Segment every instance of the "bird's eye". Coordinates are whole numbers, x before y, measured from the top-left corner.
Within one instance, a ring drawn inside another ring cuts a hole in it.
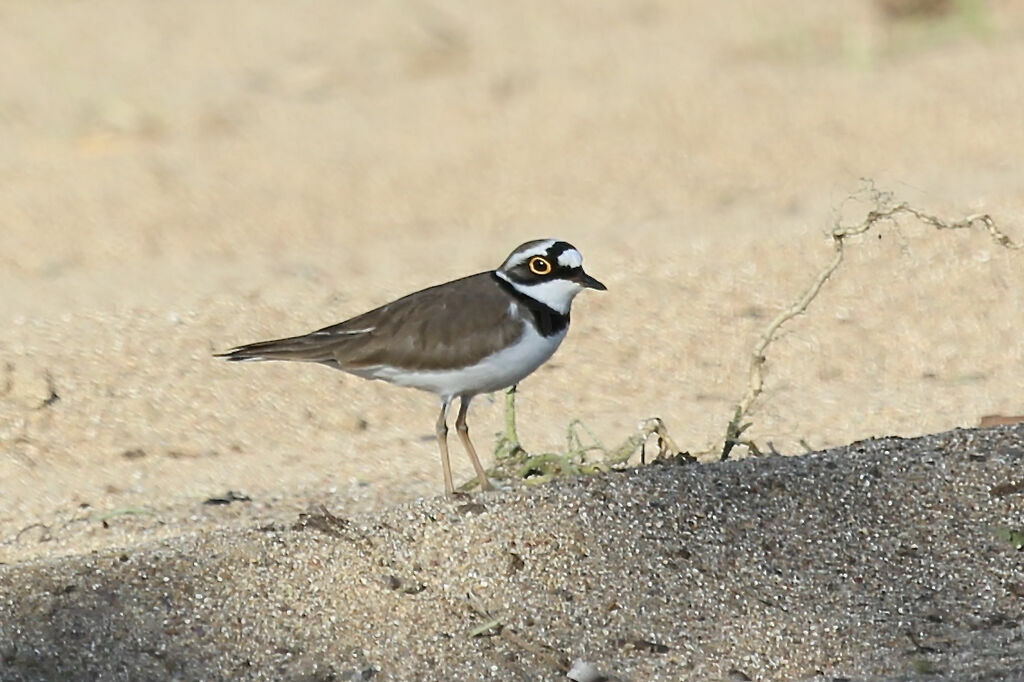
[[[536,256],[529,260],[529,268],[532,273],[543,276],[551,273],[552,267],[551,262],[542,257]]]

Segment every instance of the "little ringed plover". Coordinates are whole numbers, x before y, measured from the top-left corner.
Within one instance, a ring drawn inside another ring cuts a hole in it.
[[[454,494],[447,441],[447,415],[452,401],[461,399],[455,426],[483,489],[491,487],[471,441],[466,420],[472,397],[515,385],[549,359],[567,334],[572,300],[582,289],[606,290],[605,286],[583,270],[581,252],[565,241],[546,239],[527,242],[515,249],[497,269],[476,274],[418,291],[348,320],[304,335],[243,345],[218,355],[232,361],[288,360],[319,363],[363,378],[377,379],[434,393],[440,398],[441,408],[436,427],[446,494]]]

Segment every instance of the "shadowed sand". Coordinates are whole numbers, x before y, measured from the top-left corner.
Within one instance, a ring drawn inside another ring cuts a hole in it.
[[[1019,513],[1024,427],[950,432],[913,440],[881,439],[798,458],[770,458],[703,465],[667,463],[521,491],[488,493],[461,500],[438,499],[397,506],[382,513],[339,517],[322,508],[256,525],[254,518],[185,536],[63,559],[32,561],[0,571],[0,668],[3,679],[555,680],[580,659],[615,680],[808,679],[1010,679],[1024,669],[1020,553],[1024,530]],[[120,517],[108,520],[113,527],[134,520]]]

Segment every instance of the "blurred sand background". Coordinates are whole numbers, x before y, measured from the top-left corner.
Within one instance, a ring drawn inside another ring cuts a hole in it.
[[[223,364],[210,354],[243,342],[307,332],[425,286],[496,266],[522,240],[551,236],[571,240],[609,291],[578,298],[570,336],[554,359],[520,386],[520,436],[533,451],[558,448],[570,419],[580,418],[610,445],[628,436],[642,417],[661,416],[680,446],[697,454],[717,447],[745,385],[749,350],[771,317],[803,290],[832,253],[825,234],[839,216],[858,221],[871,205],[846,201],[865,177],[922,209],[949,218],[986,211],[1017,240],[1024,238],[1024,5],[1008,1],[959,3],[949,14],[896,20],[871,3],[847,1],[502,3],[55,2],[9,0],[0,11],[0,562],[130,542],[136,537],[96,529],[103,514],[157,513],[164,535],[211,522],[201,501],[233,490],[251,497],[256,510],[301,508],[329,497],[336,512],[371,510],[441,492],[440,469],[433,439],[434,398],[312,366]],[[981,233],[943,233],[905,221],[852,245],[850,259],[812,308],[771,348],[765,394],[753,413],[750,436],[789,455],[881,434],[916,435],[976,423],[983,414],[1024,412],[1021,255],[998,248]],[[501,400],[477,399],[470,421],[479,448],[487,453],[502,422]]]

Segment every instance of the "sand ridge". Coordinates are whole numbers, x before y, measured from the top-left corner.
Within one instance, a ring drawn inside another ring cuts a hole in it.
[[[1013,679],[1024,669],[1019,571],[1021,468],[1024,432],[1019,426],[949,432],[914,440],[878,439],[810,456],[685,465],[675,461],[514,492],[494,492],[456,500],[439,498],[393,507],[381,513],[340,516],[329,511],[334,501],[278,523],[228,527],[57,560],[36,560],[0,570],[0,666],[5,680],[63,679],[498,680],[562,679],[576,660],[615,680],[744,679]]]

